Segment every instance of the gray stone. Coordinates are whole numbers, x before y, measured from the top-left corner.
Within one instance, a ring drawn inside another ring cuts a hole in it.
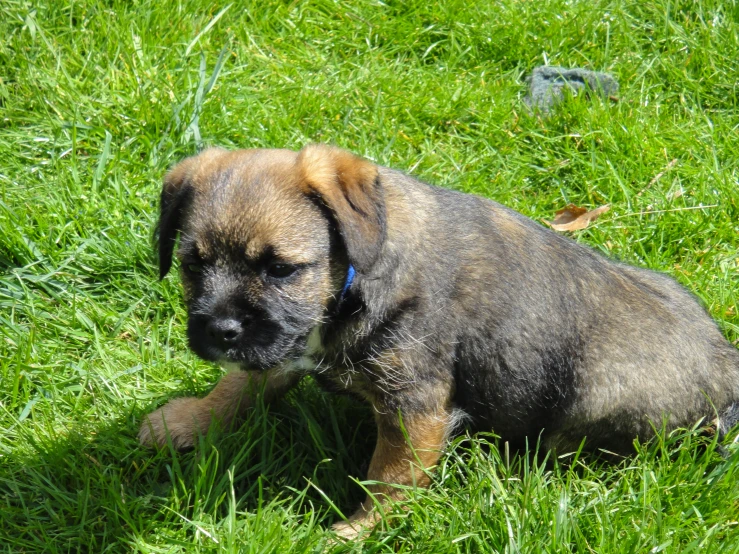
[[[534,69],[532,75],[527,78],[530,89],[529,95],[523,99],[531,109],[537,109],[545,113],[549,111],[552,107],[563,99],[566,89],[570,91],[572,95],[596,93],[605,98],[614,96],[618,93],[619,85],[616,79],[610,74],[592,71],[580,68],[569,69],[553,66],[541,66]]]

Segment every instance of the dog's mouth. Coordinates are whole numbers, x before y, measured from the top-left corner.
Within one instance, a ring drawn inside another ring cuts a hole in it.
[[[222,336],[209,332],[208,321],[204,318],[191,317],[188,324],[188,339],[191,349],[202,359],[225,365],[233,365],[243,369],[247,368],[261,370],[269,369],[289,359],[302,355],[306,348],[308,333],[287,332],[279,323],[265,322],[257,327],[255,326],[228,340],[223,340]]]

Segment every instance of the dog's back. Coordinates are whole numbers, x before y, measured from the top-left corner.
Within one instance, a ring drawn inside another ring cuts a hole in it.
[[[424,284],[427,297],[422,300],[434,317],[408,322],[407,334],[422,337],[442,356],[453,360],[456,385],[455,402],[471,416],[478,428],[489,429],[512,441],[541,436],[547,444],[576,447],[586,435],[589,446],[628,450],[635,437],[647,438],[664,422],[669,428],[692,425],[702,417],[710,419],[727,410],[739,397],[739,352],[729,344],[696,298],[671,278],[661,274],[615,262],[494,202],[426,185],[394,171],[382,170],[383,177],[417,207],[422,205],[422,220],[394,231],[389,213],[389,236],[396,232],[415,236],[413,253],[393,263],[398,272]]]

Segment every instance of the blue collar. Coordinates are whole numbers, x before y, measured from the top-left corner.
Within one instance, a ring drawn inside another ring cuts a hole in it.
[[[347,272],[347,276],[343,287],[340,294],[339,303],[343,302],[353,282],[356,273],[355,269],[353,265],[349,264]]]

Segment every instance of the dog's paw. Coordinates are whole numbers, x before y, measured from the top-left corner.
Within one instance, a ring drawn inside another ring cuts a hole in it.
[[[333,524],[331,528],[334,533],[337,537],[346,541],[355,540],[364,533],[368,532],[367,528],[361,525],[361,521],[344,521]]]
[[[161,408],[144,417],[138,436],[140,443],[146,446],[162,447],[168,444],[168,435],[175,449],[180,450],[190,448],[194,445],[197,435],[206,433],[210,424],[210,417],[207,411],[203,409],[202,400],[197,398],[180,398],[171,401]]]
[[[345,521],[338,522],[332,525],[332,530],[337,537],[346,541],[360,539],[372,532],[377,523],[381,520],[377,511],[373,510],[368,512],[361,508],[351,517]]]

